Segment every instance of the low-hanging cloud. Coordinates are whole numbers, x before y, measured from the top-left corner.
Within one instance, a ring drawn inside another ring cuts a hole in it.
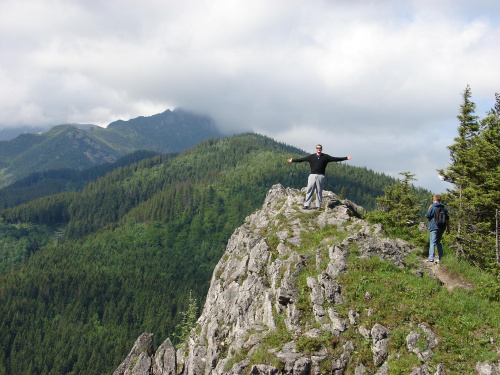
[[[93,123],[104,125],[116,120],[148,115],[179,107],[212,116],[224,132],[231,134],[252,130],[310,151],[316,143],[322,142],[333,155],[353,154],[352,164],[395,175],[406,170],[415,173],[419,184],[434,190],[443,190],[448,185],[439,180],[436,170],[449,164],[447,146],[453,142],[462,92],[469,83],[481,117],[494,103],[494,93],[498,92],[500,51],[496,46],[500,37],[499,19],[500,5],[495,1],[482,0],[472,3],[465,1],[379,1],[240,1],[219,0],[211,1],[85,1],[3,0],[0,16],[0,127],[23,125],[54,125],[67,122]]]

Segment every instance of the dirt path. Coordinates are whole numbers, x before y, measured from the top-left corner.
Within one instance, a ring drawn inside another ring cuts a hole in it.
[[[428,262],[424,259],[422,262],[425,268],[439,280],[440,280],[447,289],[451,292],[456,287],[462,288],[466,290],[471,290],[474,286],[464,280],[460,277],[456,275],[450,273],[446,271],[446,269],[439,264]]]

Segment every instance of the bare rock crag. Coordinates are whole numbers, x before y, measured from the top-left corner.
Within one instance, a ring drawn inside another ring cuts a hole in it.
[[[304,191],[284,187],[278,184],[271,188],[261,209],[248,217],[243,225],[236,230],[228,242],[225,253],[214,270],[210,287],[202,313],[188,340],[176,351],[168,339],[153,353],[151,334],[142,334],[125,360],[113,375],[174,374],[202,375],[206,374],[344,374],[351,357],[357,354],[354,342],[344,334],[350,327],[369,344],[372,354],[370,368],[361,362],[356,366],[354,374],[388,374],[387,360],[391,333],[390,329],[380,324],[369,327],[359,324],[359,316],[370,312],[349,311],[348,316],[339,313],[338,308],[346,301],[338,277],[347,271],[348,256],[354,251],[361,257],[376,256],[401,268],[405,267],[405,259],[415,248],[405,241],[384,237],[382,226],[369,224],[360,218],[364,209],[347,200],[340,200],[334,193],[326,191],[322,194],[325,205],[321,210],[302,210]],[[430,374],[426,363],[432,356],[438,341],[429,327],[422,325],[407,337],[408,350],[414,352],[423,363],[411,373]],[[311,246],[307,237],[321,231],[329,234],[317,245]],[[426,341],[426,348],[416,343]]]

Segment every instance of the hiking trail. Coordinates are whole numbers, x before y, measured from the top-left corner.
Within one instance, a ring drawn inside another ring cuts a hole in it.
[[[472,290],[475,286],[466,281],[461,277],[457,275],[451,273],[446,270],[446,267],[444,267],[440,264],[428,262],[424,259],[422,262],[426,270],[436,277],[448,290],[448,291],[452,292],[454,288],[458,287],[467,290]]]

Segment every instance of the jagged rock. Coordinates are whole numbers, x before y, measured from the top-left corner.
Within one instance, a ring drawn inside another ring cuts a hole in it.
[[[247,374],[247,371],[246,371],[249,365],[250,364],[248,360],[245,360],[234,364],[232,368],[225,373],[225,375],[240,375]]]
[[[379,368],[375,375],[389,375],[388,369],[388,365],[387,362],[384,362]]]
[[[478,373],[478,375],[496,375],[500,374],[500,362],[494,364],[490,364],[486,362],[478,362],[476,365],[476,370]]]
[[[427,365],[423,365],[418,367],[413,368],[411,372],[410,371],[410,375],[432,375],[430,369],[429,371],[429,367]]]
[[[244,224],[235,230],[228,242],[225,253],[215,268],[203,310],[197,322],[197,328],[176,352],[168,339],[153,353],[151,336],[141,336],[141,344],[135,345],[128,357],[115,372],[116,375],[135,374],[153,375],[175,374],[189,375],[248,374],[320,374],[325,363],[329,374],[345,374],[352,355],[356,353],[353,341],[341,335],[362,318],[358,312],[349,309],[348,317],[341,316],[336,309],[346,301],[338,277],[348,271],[347,262],[351,250],[355,248],[361,257],[377,256],[400,267],[404,267],[405,258],[414,248],[404,241],[384,238],[381,225],[371,225],[361,219],[362,208],[346,200],[341,201],[333,192],[324,192],[325,209],[319,212],[315,210],[302,211],[304,192],[284,187],[278,184],[269,190],[262,208],[246,218]],[[389,329],[376,323],[370,331],[362,325],[357,330],[364,337],[372,340],[373,361],[378,368],[377,375],[387,374],[387,348]],[[345,233],[341,238],[324,238],[319,248],[304,250],[303,237],[309,231],[334,225],[336,230]],[[327,336],[337,339],[335,354],[325,348],[322,339]],[[375,314],[370,306],[361,313],[365,318]],[[298,284],[305,271],[308,277],[302,279],[305,285]],[[280,338],[271,345],[273,334]],[[300,341],[304,346],[304,352],[298,350]],[[265,355],[273,360],[259,361]],[[360,366],[357,373],[368,371]],[[149,337],[148,346],[143,342]]]
[[[340,357],[332,362],[332,370],[334,375],[342,375],[345,371],[346,366],[348,362],[352,352],[355,350],[352,340],[349,340],[344,346],[344,350]]]
[[[146,352],[144,352],[139,355],[137,362],[133,367],[131,373],[133,375],[151,374],[151,369],[152,361],[150,355]]]
[[[272,366],[266,365],[253,365],[250,374],[261,375],[272,375],[279,374],[280,370],[277,368]]]
[[[329,247],[329,255],[330,261],[327,267],[326,271],[329,276],[334,279],[346,270],[347,264],[347,258],[348,254],[347,251],[343,251],[339,246]]]
[[[324,294],[328,302],[335,304],[342,304],[345,300],[344,296],[342,296],[341,292],[341,288],[339,284],[334,281],[328,273],[324,272],[318,276],[318,280],[319,284],[323,287]]]
[[[352,325],[356,325],[359,318],[360,318],[360,314],[356,311],[352,309],[350,309],[348,313],[349,323]]]
[[[438,365],[434,374],[432,374],[432,372],[427,364],[423,364],[425,365],[414,367],[410,373],[410,375],[440,375],[444,375],[444,366],[441,364]]]
[[[367,367],[362,364],[358,364],[355,369],[355,375],[368,375],[369,373],[369,371]]]
[[[427,364],[417,367],[413,368],[409,375],[444,375],[444,366],[441,364],[438,365],[434,374],[432,374],[432,372]]]
[[[430,328],[428,328],[426,324],[421,323],[417,326],[422,332],[413,331],[408,335],[406,339],[408,351],[415,353],[422,362],[426,362],[432,357],[433,353],[432,349],[439,343],[435,335]],[[425,346],[424,348],[418,343],[423,341],[421,340],[425,340]]]
[[[153,358],[153,362],[152,375],[173,375],[177,374],[176,357],[176,353],[174,347],[168,337],[160,346],[157,350]]]
[[[374,326],[371,331],[373,360],[376,366],[381,366],[387,358],[388,354],[386,348],[387,350],[388,336],[389,330],[382,325],[377,323]]]
[[[322,305],[324,302],[324,297],[322,288],[321,288],[314,277],[308,277],[306,281],[308,286],[311,290],[310,295],[311,301],[313,304],[317,304]]]
[[[345,331],[348,327],[348,324],[344,319],[340,318],[339,314],[332,308],[328,308],[328,315],[331,321],[332,331],[335,335],[339,335],[340,333]]]
[[[360,251],[361,257],[368,257],[376,255],[382,259],[391,262],[396,266],[400,268],[405,268],[405,259],[414,249],[410,244],[405,241],[398,239],[395,240],[387,238],[379,237],[364,233],[360,231],[351,238],[346,239],[349,241],[357,240],[360,245]]]
[[[151,357],[154,353],[153,338],[153,334],[149,333],[142,333],[134,344],[131,350],[126,358],[113,373],[113,375],[142,375],[151,374]]]
[[[294,362],[293,366],[292,371],[291,373],[301,375],[306,375],[310,374],[311,368],[311,364],[312,364],[310,359],[305,357],[300,358]]]
[[[443,364],[439,364],[437,367],[436,371],[434,375],[443,375],[445,374],[444,370],[444,366]]]
[[[368,329],[363,325],[361,325],[358,329],[359,333],[366,339],[369,340],[371,337],[371,331]]]

